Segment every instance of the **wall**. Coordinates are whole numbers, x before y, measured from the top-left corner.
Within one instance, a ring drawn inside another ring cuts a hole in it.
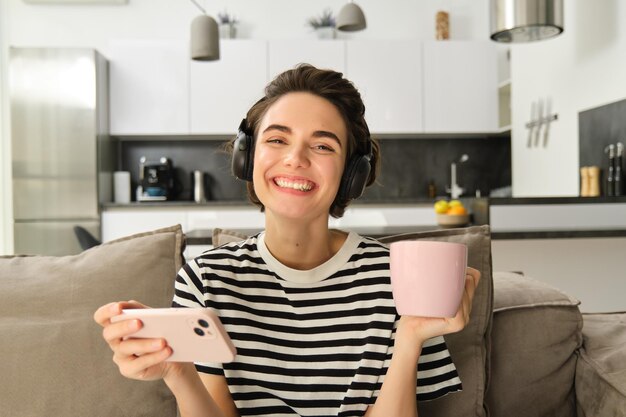
[[[581,311],[586,312],[626,311],[626,281],[624,277],[626,269],[626,238],[573,238],[571,239],[533,239],[511,240],[492,240],[493,271],[519,271],[530,277],[549,284],[574,297],[581,301]]]
[[[12,206],[11,163],[11,156],[9,135],[10,133],[8,121],[9,117],[8,112],[8,98],[5,92],[8,84],[6,66],[6,52],[4,47],[0,51],[0,255],[12,253],[12,242],[13,238],[11,225],[12,221]],[[0,1],[0,46],[4,46],[6,43],[8,31],[7,30],[8,23],[6,2]]]
[[[10,142],[6,96],[6,65],[9,46],[70,47],[85,47],[96,48],[106,56],[109,50],[109,43],[116,39],[177,39],[187,42],[191,20],[200,13],[189,0],[128,0],[127,5],[73,5],[69,4],[43,5],[28,4],[21,0],[0,0],[0,75],[0,96],[5,104],[2,109],[2,126],[0,130],[0,198],[0,253],[12,253],[11,217]],[[358,0],[367,17],[368,27],[365,31],[353,34],[339,34],[340,38],[371,39],[410,39],[427,40],[434,39],[434,27],[435,15],[438,10],[450,11],[450,39],[476,40],[488,38],[489,27],[488,0],[395,0],[391,2],[376,0]],[[337,13],[347,0],[328,0],[321,2],[303,0],[197,0],[213,16],[225,10],[238,16],[241,21],[239,32],[240,37],[264,39],[295,38],[309,38],[314,36],[304,23],[308,18],[319,14],[327,7]]]
[[[8,0],[7,12],[11,17],[9,32],[11,44],[46,46],[91,46],[105,52],[110,39],[143,38],[187,39],[191,20],[200,13],[190,0],[129,0],[127,5],[104,6],[100,5],[55,5],[47,6],[26,4],[21,0]],[[357,38],[394,39],[434,39],[434,25],[436,11],[441,9],[451,11],[451,39],[488,39],[488,0],[395,0],[389,3],[378,0],[359,0],[359,4],[365,12],[368,24],[367,30],[348,36]],[[242,22],[238,31],[242,37],[266,39],[310,37],[310,32],[305,23],[308,18],[320,14],[326,7],[337,13],[347,0],[326,0],[322,2],[305,0],[197,0],[211,15],[216,16],[217,12],[225,10],[239,17]]]
[[[575,196],[579,194],[579,133],[578,118],[579,112],[626,98],[626,33],[623,29],[623,24],[626,20],[626,2],[618,0],[565,0],[564,4],[565,18],[565,32],[554,39],[528,44],[520,44],[511,46],[512,144],[512,175],[514,196]],[[551,124],[548,147],[526,148],[528,131],[523,125],[530,120],[531,102],[551,96],[553,109],[558,115],[559,120]]]
[[[367,188],[359,202],[364,202],[385,204],[428,197],[428,184],[432,179],[438,195],[446,196],[445,188],[450,185],[450,163],[458,159],[464,153],[469,156],[469,160],[457,166],[457,183],[465,189],[465,195],[474,196],[478,189],[483,197],[494,189],[511,185],[510,152],[510,141],[508,137],[481,137],[456,139],[441,138],[431,139],[380,139],[382,159],[380,171],[375,184]],[[212,198],[218,200],[235,200],[246,201],[244,184],[232,176],[230,169],[230,157],[223,149],[223,141],[183,141],[179,140],[133,141],[126,139],[120,143],[120,170],[130,171],[133,191],[138,183],[138,162],[142,156],[153,161],[163,156],[170,158],[174,167],[179,191],[176,200],[191,200],[192,190],[191,174],[192,170],[202,170],[208,174],[207,180]]]

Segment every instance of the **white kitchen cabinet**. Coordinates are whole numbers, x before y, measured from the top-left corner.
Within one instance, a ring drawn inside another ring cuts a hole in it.
[[[145,135],[232,134],[251,105],[262,96],[264,86],[276,75],[303,62],[343,72],[360,89],[366,106],[366,115],[371,132],[375,134],[485,133],[499,131],[497,49],[492,43],[471,41],[422,42],[410,40],[225,40],[221,41],[221,59],[213,62],[197,62],[190,60],[187,43],[179,41],[133,41],[113,41],[110,46],[110,130],[113,135]]]
[[[191,134],[235,134],[240,121],[244,118],[248,109],[259,99],[263,96],[263,90],[268,80],[267,55],[267,42],[256,40],[222,40],[220,44],[220,61],[190,61],[190,118]]]
[[[481,133],[498,131],[498,88],[497,51],[495,46],[488,41],[429,41],[423,43],[424,117],[424,133]]]
[[[423,133],[422,115],[423,110],[422,64],[421,43],[414,41],[379,40],[375,41],[346,41],[346,75],[357,87],[361,93],[366,107],[366,118],[371,132],[375,134],[404,133]]]
[[[182,41],[156,40],[111,41],[108,58],[110,62],[110,131],[112,135],[139,135],[189,134],[189,45]]]
[[[102,232],[102,241],[104,242],[138,233],[146,232],[178,224],[182,226],[184,232],[187,228],[187,212],[183,210],[153,209],[147,208],[144,210],[106,210],[102,212],[101,222]]]
[[[308,63],[317,67],[331,69],[344,73],[345,71],[345,42],[336,40],[273,40],[268,43],[269,53],[269,74],[270,80],[280,73],[295,66],[300,63]]]

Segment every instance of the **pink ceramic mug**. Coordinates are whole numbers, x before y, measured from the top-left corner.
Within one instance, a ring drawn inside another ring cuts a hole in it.
[[[400,241],[390,244],[390,271],[393,296],[399,315],[430,317],[454,317],[458,310],[464,289],[467,264],[467,249],[466,245],[458,243],[431,241]]]

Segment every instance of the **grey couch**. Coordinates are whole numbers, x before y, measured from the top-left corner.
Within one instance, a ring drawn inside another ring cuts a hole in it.
[[[138,382],[122,378],[111,360],[111,353],[101,337],[101,330],[91,319],[97,306],[113,300],[136,299],[156,307],[168,307],[172,296],[174,275],[183,262],[184,237],[179,225],[102,244],[75,256],[59,257],[2,257],[0,263],[0,416],[177,416],[175,401],[162,382]],[[626,313],[582,315],[575,299],[534,279],[515,273],[492,273],[489,231],[487,227],[472,227],[385,238],[386,242],[402,239],[433,239],[463,242],[469,247],[469,265],[482,271],[483,278],[476,294],[470,324],[460,333],[445,337],[463,382],[464,390],[420,405],[421,416],[626,416]],[[214,242],[218,244],[241,236],[218,229],[214,231]]]

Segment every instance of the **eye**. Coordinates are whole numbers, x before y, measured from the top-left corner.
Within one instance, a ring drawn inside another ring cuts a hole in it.
[[[334,148],[325,144],[319,144],[314,146],[315,149],[318,150],[325,152],[335,152]]]
[[[266,140],[267,143],[280,144],[282,144],[286,142],[281,138],[275,137],[271,137]]]

